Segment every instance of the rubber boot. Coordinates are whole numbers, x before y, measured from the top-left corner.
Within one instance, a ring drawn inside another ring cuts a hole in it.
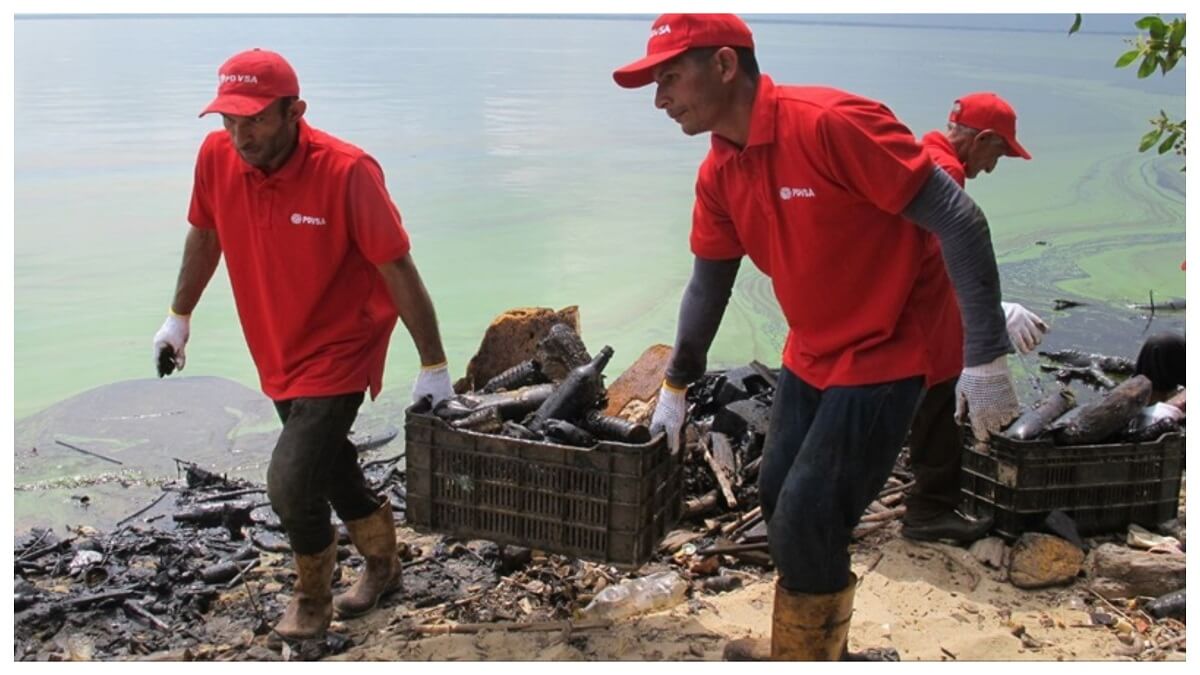
[[[352,542],[365,561],[365,568],[350,589],[334,598],[333,606],[340,618],[359,616],[374,609],[381,597],[402,587],[401,564],[397,557],[397,543],[392,510],[390,501],[386,501],[369,516],[345,523]]]
[[[841,591],[829,594],[807,594],[787,590],[777,582],[773,613],[771,644],[771,659],[791,661],[841,661],[846,655],[849,629],[857,578],[852,572],[848,585]]]
[[[332,577],[337,555],[336,538],[327,548],[315,554],[295,555],[297,579],[294,585],[292,598],[273,631],[281,638],[292,640],[302,640],[322,636],[330,624],[332,617]]]

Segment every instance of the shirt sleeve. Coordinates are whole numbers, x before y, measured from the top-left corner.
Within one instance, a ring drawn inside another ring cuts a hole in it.
[[[211,205],[211,197],[208,183],[207,168],[209,164],[207,160],[209,143],[207,139],[202,144],[196,160],[192,193],[187,219],[190,224],[198,228],[211,229],[215,228],[216,224]]]
[[[377,265],[402,258],[411,251],[409,236],[403,227],[400,213],[387,192],[382,169],[372,157],[365,155],[353,165],[349,172],[347,190],[350,237],[368,260]]]
[[[887,107],[874,101],[856,98],[841,102],[823,112],[817,124],[817,135],[828,159],[830,174],[851,192],[891,214],[900,214],[920,189],[933,169],[932,161],[908,128],[898,121]]]
[[[715,260],[724,260],[743,257],[745,252],[716,184],[715,171],[710,155],[701,166],[696,184],[696,197],[693,210],[693,219],[690,237],[690,244],[693,254],[700,258]]]

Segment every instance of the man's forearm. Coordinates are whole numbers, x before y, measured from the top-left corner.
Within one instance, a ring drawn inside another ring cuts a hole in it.
[[[190,315],[199,301],[203,292],[214,273],[221,257],[221,248],[216,230],[192,226],[187,235],[183,257],[171,309],[176,314],[185,316]]]
[[[969,196],[942,170],[937,169],[905,210],[904,216],[918,225],[934,233],[940,240],[945,265],[959,301],[965,335],[964,358],[966,367],[982,365],[1013,351],[1007,333],[1004,314],[1000,305],[1000,281],[986,217]]]
[[[423,366],[437,365],[446,361],[433,304],[410,254],[403,258],[378,266],[399,314],[413,341]]]
[[[669,385],[678,389],[683,388],[703,375],[706,368],[707,353],[715,337],[728,302],[740,263],[740,258],[728,260],[709,260],[696,257],[692,275],[681,301],[675,346],[666,373],[666,380]]]

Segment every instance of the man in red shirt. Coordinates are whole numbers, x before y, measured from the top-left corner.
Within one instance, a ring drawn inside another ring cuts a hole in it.
[[[614,72],[614,80],[625,88],[657,83],[655,103],[689,135],[711,132],[711,149],[699,169],[690,241],[695,265],[681,304],[675,349],[651,424],[677,446],[686,410],[685,387],[701,375],[743,255],[769,276],[789,328],[760,475],[760,492],[777,579],[769,656],[782,660],[844,658],[855,586],[848,553],[851,531],[890,473],[925,387],[938,378],[947,318],[931,295],[918,293],[930,233],[939,239],[965,322],[965,363],[957,386],[960,408],[981,440],[1014,419],[1018,406],[1005,356],[1011,351],[1000,303],[1000,285],[985,217],[952,179],[936,168],[913,136],[883,104],[832,88],[782,86],[759,74],[750,29],[734,15],[667,14],[653,23],[645,57]],[[731,643],[727,656],[740,655]]]
[[[928,541],[946,540],[964,544],[982,537],[991,527],[991,519],[970,520],[955,511],[959,500],[962,450],[958,427],[954,417],[957,377],[962,365],[962,332],[957,303],[949,279],[941,266],[933,263],[926,266],[927,274],[917,282],[923,292],[941,299],[942,312],[954,318],[942,324],[949,332],[941,358],[945,365],[935,377],[916,414],[909,437],[910,457],[916,484],[905,499],[906,511],[901,532],[906,538]],[[946,132],[930,131],[921,141],[933,162],[962,187],[967,179],[992,171],[1001,156],[1032,158],[1016,138],[1016,113],[1010,105],[995,93],[973,93],[957,99],[951,111]],[[1039,317],[1019,304],[1002,302],[1011,343],[1023,354],[1032,351],[1040,342],[1047,327]],[[941,248],[935,237],[929,237],[927,256],[932,260],[941,261]]]
[[[168,318],[153,339],[156,363],[170,361],[182,371],[190,329],[189,318],[223,254],[242,327],[265,394],[273,400],[284,425],[267,470],[268,496],[287,533],[295,556],[298,576],[291,601],[274,631],[281,637],[295,639],[320,636],[328,626],[334,609],[346,617],[372,610],[382,595],[401,587],[391,502],[369,490],[347,435],[367,390],[376,398],[381,388],[386,350],[397,316],[403,319],[423,364],[413,390],[414,401],[426,396],[436,402],[453,395],[434,308],[410,254],[410,244],[377,162],[362,150],[306,124],[295,71],[278,53],[256,49],[235,54],[218,69],[218,95],[201,114],[220,113],[225,127],[206,136],[197,159],[183,260]],[[336,560],[336,530],[330,519],[331,507],[345,523],[353,542],[367,564],[350,591],[332,598],[331,582]]]

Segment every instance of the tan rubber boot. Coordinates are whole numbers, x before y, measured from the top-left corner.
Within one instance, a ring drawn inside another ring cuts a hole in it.
[[[381,596],[402,588],[401,565],[397,557],[397,543],[392,510],[390,501],[386,501],[370,516],[345,523],[351,540],[366,562],[364,570],[349,590],[333,599],[333,605],[339,617],[345,618],[365,614],[376,607]]]
[[[292,640],[302,640],[322,636],[330,624],[332,617],[332,577],[337,555],[336,539],[320,553],[295,556],[297,579],[294,585],[292,598],[273,631],[280,637]]]
[[[851,572],[849,584],[841,591],[829,594],[808,594],[789,591],[777,583],[774,604],[771,643],[771,660],[804,661],[840,661],[846,652],[849,628],[857,579]]]

